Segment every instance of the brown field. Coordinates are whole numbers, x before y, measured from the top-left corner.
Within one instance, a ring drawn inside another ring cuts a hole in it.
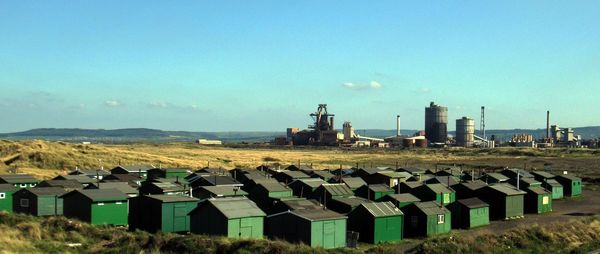
[[[151,164],[164,167],[184,167],[197,168],[209,165],[228,168],[241,167],[255,167],[262,164],[310,164],[319,169],[331,169],[355,166],[393,166],[398,165],[419,166],[434,169],[436,164],[461,164],[465,170],[493,170],[499,167],[542,168],[547,164],[557,171],[567,170],[595,182],[600,178],[600,150],[580,149],[525,149],[509,148],[487,149],[462,149],[458,148],[442,149],[387,150],[377,149],[367,149],[355,150],[332,148],[289,148],[239,147],[209,147],[183,143],[161,144],[149,144],[145,143],[121,145],[96,144],[86,145],[58,142],[50,142],[37,140],[29,141],[14,141],[0,140],[0,168],[0,172],[15,171],[32,174],[44,178],[64,173],[77,167],[84,168],[99,168],[101,164],[107,170],[117,165],[140,164]]]
[[[84,145],[61,142],[33,141],[12,141],[0,140],[0,172],[14,172],[31,173],[40,178],[49,178],[73,169],[77,166],[83,168],[98,168],[102,164],[106,170],[120,164],[152,164],[164,167],[184,167],[197,168],[209,165],[229,168],[240,167],[254,167],[261,164],[310,164],[319,169],[357,166],[390,166],[401,165],[418,166],[434,169],[436,164],[461,164],[465,170],[493,170],[501,167],[542,168],[547,165],[558,171],[567,170],[571,173],[582,176],[586,182],[584,196],[580,198],[557,201],[554,213],[540,215],[529,215],[524,219],[513,221],[493,222],[490,226],[474,230],[455,230],[449,235],[428,239],[406,239],[402,244],[380,245],[363,245],[359,251],[340,251],[340,253],[401,253],[405,252],[420,253],[458,253],[498,251],[500,253],[527,252],[545,252],[559,248],[565,252],[576,250],[593,250],[600,247],[592,240],[600,233],[597,214],[600,214],[600,184],[600,150],[578,149],[548,149],[542,150],[509,148],[495,149],[436,149],[390,150],[370,149],[354,150],[327,148],[289,148],[241,147],[209,147],[183,143],[163,144],[143,144],[114,145],[100,144]],[[0,223],[0,228],[7,232],[6,237],[0,237],[1,243],[16,252],[40,253],[64,246],[62,238],[52,239],[51,244],[44,240],[37,224],[28,224],[29,218],[20,227],[31,226],[34,230],[25,230],[25,235]],[[255,241],[251,244],[280,244],[285,250],[280,253],[312,252],[316,250],[278,242]],[[563,234],[552,230],[577,223],[581,224],[581,228]],[[155,253],[171,253],[169,242],[158,250],[149,250]],[[139,252],[141,247],[136,244],[124,244],[128,251]],[[127,239],[150,237],[146,235],[124,234]],[[555,241],[557,245],[544,245],[540,239]],[[98,239],[79,238],[79,242],[94,242]],[[101,229],[98,234],[116,234],[111,231]],[[202,237],[202,242],[220,244],[219,240],[208,241]],[[170,241],[187,238],[172,237]],[[197,241],[190,248],[199,246]],[[74,248],[71,252],[81,252]]]

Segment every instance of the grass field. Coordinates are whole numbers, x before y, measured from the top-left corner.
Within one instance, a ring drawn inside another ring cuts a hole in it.
[[[152,164],[164,167],[184,167],[197,168],[209,165],[230,168],[238,167],[254,167],[267,163],[272,164],[277,163],[285,165],[301,163],[310,164],[319,169],[335,169],[340,167],[381,165],[392,166],[398,165],[420,166],[434,169],[436,164],[464,164],[464,170],[494,169],[499,167],[542,168],[547,165],[558,171],[566,170],[593,180],[600,178],[600,150],[580,149],[538,149],[516,148],[481,149],[463,149],[459,148],[441,149],[388,150],[376,149],[348,150],[333,148],[288,148],[236,147],[209,147],[186,143],[110,145],[100,144],[85,145],[60,142],[34,141],[14,141],[0,140],[0,172],[12,170],[32,174],[44,178],[64,173],[77,167],[84,168],[98,168],[102,165],[107,170],[117,165],[140,164]]]
[[[164,167],[184,167],[197,168],[209,165],[230,168],[239,167],[254,167],[263,163],[288,165],[300,162],[321,169],[356,166],[405,165],[435,168],[435,164],[464,164],[464,169],[487,170],[507,166],[512,167],[543,168],[546,164],[558,171],[567,170],[583,177],[589,183],[598,183],[600,178],[600,150],[576,149],[548,149],[542,150],[509,148],[495,149],[440,149],[384,150],[375,149],[353,150],[326,148],[293,148],[235,147],[208,147],[185,143],[112,145],[95,144],[89,145],[41,141],[12,141],[0,140],[0,172],[14,171],[33,174],[40,178],[49,178],[76,168],[97,168],[102,164],[106,170],[120,164],[152,164]],[[306,246],[266,240],[233,240],[225,238],[192,235],[184,237],[172,234],[150,234],[142,232],[128,232],[122,228],[96,227],[59,217],[49,218],[38,218],[22,215],[0,214],[0,253],[239,253],[468,253],[544,253],[582,253],[600,248],[600,218],[596,216],[574,219],[554,213],[563,220],[546,220],[545,215],[533,220],[546,221],[540,225],[528,223],[526,227],[517,227],[493,233],[482,231],[478,233],[454,231],[450,234],[428,239],[408,239],[399,244],[368,245],[362,244],[359,250],[342,249],[336,250],[312,249]],[[586,190],[596,190],[600,184],[586,184]]]

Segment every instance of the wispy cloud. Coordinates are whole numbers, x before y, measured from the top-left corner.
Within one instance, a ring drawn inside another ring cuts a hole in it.
[[[152,102],[145,104],[149,107],[157,109],[173,110],[180,111],[205,111],[201,107],[195,104],[185,105],[176,104],[168,102],[156,101],[157,102]]]
[[[120,107],[122,105],[120,101],[116,100],[109,100],[105,101],[104,105],[110,107]]]
[[[431,93],[431,89],[426,87],[422,87],[415,89],[414,92],[420,94],[426,94]]]
[[[156,108],[166,108],[170,106],[170,104],[169,103],[161,102],[151,102],[147,104],[149,105],[148,106]]]
[[[382,88],[382,86],[379,82],[375,81],[372,81],[367,84],[358,84],[350,82],[347,82],[343,84],[342,85],[343,88],[351,90],[374,90]]]

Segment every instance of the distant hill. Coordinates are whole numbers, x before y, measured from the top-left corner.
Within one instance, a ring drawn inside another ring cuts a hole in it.
[[[5,139],[13,139],[17,140],[30,139],[60,140],[69,141],[91,141],[111,143],[132,142],[140,141],[157,142],[191,142],[201,138],[210,139],[216,139],[228,142],[259,142],[270,141],[275,137],[285,135],[285,132],[200,132],[174,131],[166,131],[154,129],[140,128],[116,129],[111,130],[101,129],[95,129],[41,128],[20,132],[0,134],[0,138]],[[501,140],[506,140],[515,134],[531,134],[536,138],[544,137],[546,133],[546,129],[514,129],[510,130],[486,130],[487,137],[494,135]],[[368,129],[358,129],[354,131],[360,135],[370,137],[388,137],[396,134],[396,130]],[[592,127],[579,127],[574,129],[576,135],[581,135],[585,139],[600,138],[600,126],[594,126]],[[401,130],[402,135],[411,135],[417,132],[417,130]],[[454,135],[455,131],[450,131],[448,135]],[[475,135],[479,135],[478,130]]]
[[[279,135],[284,135],[284,133],[274,132],[197,132],[175,131],[167,131],[143,128],[115,129],[111,130],[99,129],[93,129],[43,128],[41,129],[36,129],[20,132],[0,134],[0,138],[7,139],[18,139],[16,140],[29,139],[62,140],[75,141],[91,141],[114,142],[148,141],[163,142],[188,141],[194,141],[201,138],[208,139],[217,139],[229,142],[252,141],[268,141]]]

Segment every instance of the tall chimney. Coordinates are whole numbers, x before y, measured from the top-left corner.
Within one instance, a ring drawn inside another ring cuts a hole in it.
[[[401,133],[400,135],[400,117],[401,116],[397,115],[397,137],[400,137]]]
[[[332,115],[330,118],[330,123],[329,130],[334,130],[334,118]]]
[[[546,138],[549,139],[550,137],[550,113],[551,112],[547,111],[547,119],[546,134]]]

